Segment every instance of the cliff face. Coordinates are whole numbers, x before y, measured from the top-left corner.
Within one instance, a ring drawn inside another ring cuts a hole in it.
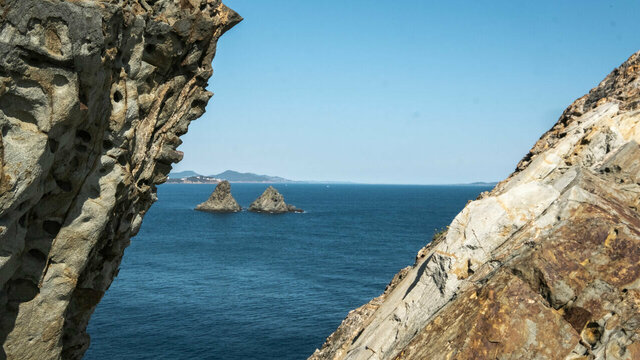
[[[540,139],[510,177],[466,206],[444,234],[420,251],[414,265],[401,271],[394,279],[382,296],[351,312],[339,328],[309,359],[640,359],[640,174],[640,53],[636,53],[595,88],[568,108],[554,127]]]
[[[217,0],[0,0],[0,336],[3,346],[0,358],[21,359],[80,359],[90,343],[85,329],[90,316],[116,274],[124,249],[138,230],[145,213],[156,198],[156,185],[165,181],[173,163],[183,158],[176,149],[190,122],[200,116],[212,94],[206,91],[218,37],[242,19]]]

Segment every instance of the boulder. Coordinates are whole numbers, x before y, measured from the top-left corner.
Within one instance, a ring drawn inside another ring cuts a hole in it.
[[[292,205],[288,204],[284,201],[284,197],[272,186],[269,186],[260,197],[255,200],[250,206],[248,211],[254,212],[269,213],[276,214],[280,213],[297,212],[303,212],[303,210],[299,209]]]
[[[238,212],[242,210],[240,206],[233,197],[231,193],[231,187],[229,182],[225,180],[218,184],[208,200],[198,205],[195,209],[200,211],[224,213],[231,212]]]

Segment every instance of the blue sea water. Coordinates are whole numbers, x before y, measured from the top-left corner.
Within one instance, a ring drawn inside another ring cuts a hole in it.
[[[319,184],[275,184],[287,202],[306,210],[301,214],[270,215],[249,213],[215,214],[193,211],[194,206],[208,198],[215,185],[164,184],[158,188],[159,200],[146,215],[142,228],[127,250],[118,276],[93,315],[88,330],[92,340],[85,359],[306,359],[335,330],[348,312],[382,293],[387,284],[400,269],[413,263],[417,251],[429,242],[435,231],[447,225],[468,201],[490,188],[477,186],[325,185]],[[246,207],[267,188],[265,184],[232,184],[232,194],[242,206]]]

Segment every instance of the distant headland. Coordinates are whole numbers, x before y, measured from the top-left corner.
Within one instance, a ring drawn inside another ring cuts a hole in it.
[[[167,183],[200,184],[217,184],[224,180],[235,183],[294,183],[295,181],[276,176],[262,175],[251,173],[243,173],[231,170],[228,170],[218,174],[210,175],[202,175],[191,170],[179,172],[170,173]]]

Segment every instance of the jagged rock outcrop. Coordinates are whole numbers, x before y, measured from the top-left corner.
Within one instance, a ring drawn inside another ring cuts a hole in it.
[[[143,216],[156,198],[156,185],[165,181],[173,163],[181,160],[183,154],[176,149],[190,122],[200,116],[212,94],[206,90],[218,38],[242,19],[217,0],[0,0],[0,339],[3,344],[0,358],[19,359],[80,359],[90,343],[85,330],[90,316],[117,273],[124,249],[140,227]]]
[[[270,213],[275,214],[291,212],[303,212],[303,210],[299,209],[292,205],[286,203],[283,196],[272,186],[269,186],[260,197],[255,200],[249,207],[249,211],[253,212]]]
[[[640,56],[637,52],[588,94],[579,99],[565,111],[557,124],[540,139],[510,177],[466,206],[450,225],[447,232],[420,251],[415,264],[400,273],[381,297],[350,313],[340,327],[309,359],[640,359],[640,145]]]
[[[231,187],[229,182],[225,180],[218,184],[208,200],[196,206],[195,210],[211,212],[237,212],[241,211],[241,207],[236,201],[231,194]]]

